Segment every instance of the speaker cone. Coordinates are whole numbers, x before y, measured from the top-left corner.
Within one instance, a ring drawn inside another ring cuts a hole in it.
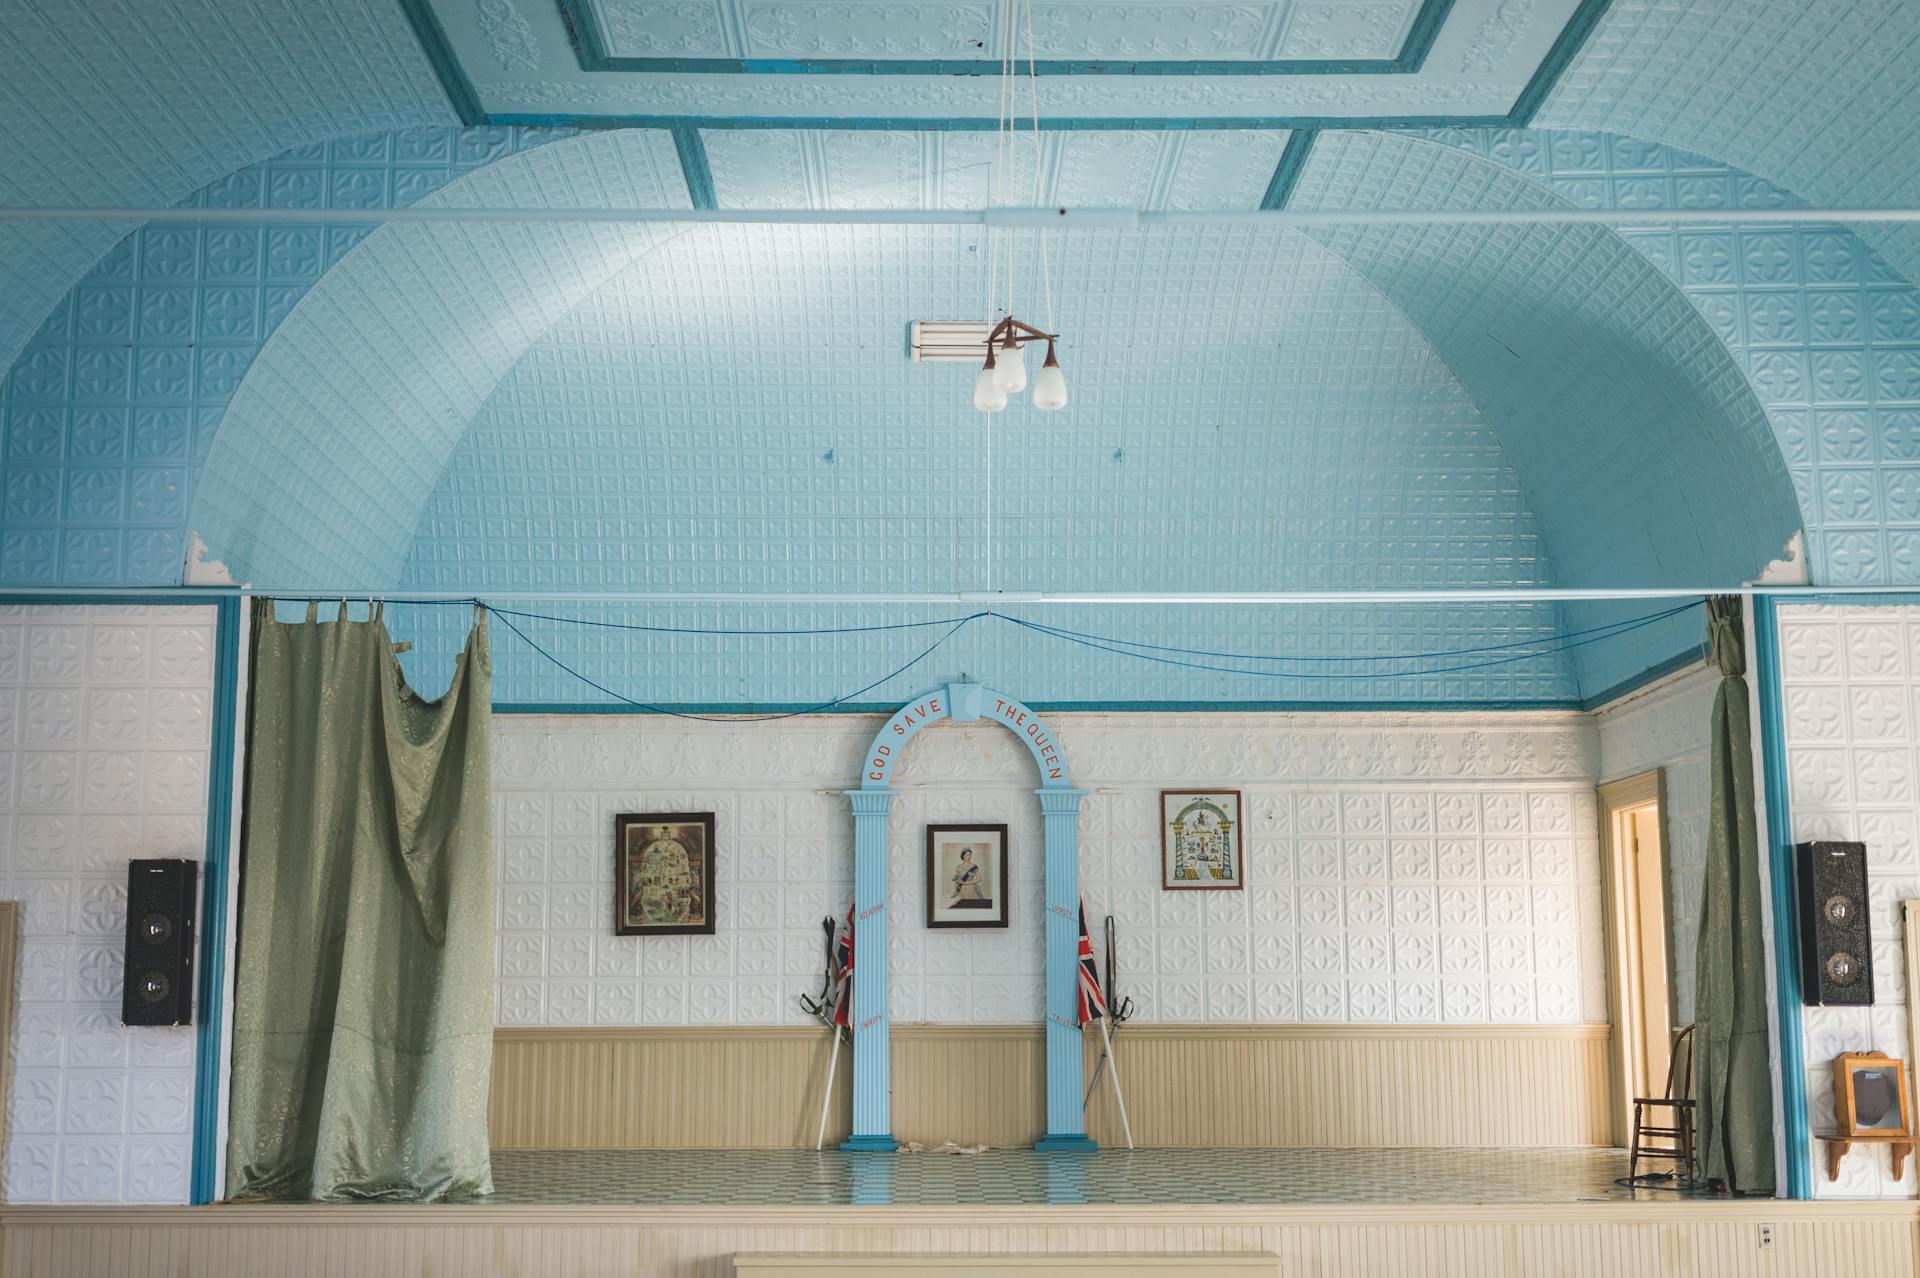
[[[1836,986],[1847,986],[1853,984],[1859,975],[1859,966],[1857,960],[1851,953],[1840,951],[1831,955],[1824,966],[1828,977]]]
[[[137,988],[141,999],[148,1003],[156,1003],[165,999],[170,995],[172,987],[169,979],[164,973],[157,971],[149,971],[142,975]]]

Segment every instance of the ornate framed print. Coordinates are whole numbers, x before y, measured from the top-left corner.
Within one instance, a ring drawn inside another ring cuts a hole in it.
[[[715,933],[715,814],[709,813],[617,814],[615,819],[614,876],[615,928],[616,935],[710,935]]]
[[[1245,886],[1241,828],[1241,796],[1238,790],[1170,790],[1161,792],[1161,819],[1163,882],[1164,890],[1238,890]]]
[[[962,825],[929,825],[926,829],[927,855],[926,927],[933,928],[1004,928],[1008,926],[1008,880],[1009,857],[1007,825],[981,823]]]

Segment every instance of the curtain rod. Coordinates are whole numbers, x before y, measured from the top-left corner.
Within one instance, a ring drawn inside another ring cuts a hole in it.
[[[1028,208],[893,210],[724,209],[415,207],[380,209],[53,207],[0,206],[0,222],[124,222],[206,224],[543,223],[635,224],[860,225],[974,225],[1092,230],[1160,226],[1258,225],[1294,227],[1439,225],[1557,225],[1780,224],[1785,223],[1920,224],[1920,208],[1819,207],[1815,208],[1622,210],[1561,208],[1450,210],[1143,210],[1120,208]]]
[[[1683,599],[1715,595],[1771,598],[1920,595],[1920,584],[1827,586],[1769,585],[1629,588],[1563,588],[1533,587],[1360,591],[1170,592],[960,592],[776,593],[565,591],[409,591],[382,587],[266,588],[231,586],[110,587],[0,586],[0,600],[56,598],[91,601],[254,597],[360,601],[375,599],[391,603],[461,603],[479,599],[492,603],[614,603],[638,605],[758,606],[936,605],[1013,606],[1225,606],[1509,602],[1582,602]]]

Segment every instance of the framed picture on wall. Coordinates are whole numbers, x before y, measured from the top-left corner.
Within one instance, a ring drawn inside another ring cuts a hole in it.
[[[927,857],[926,926],[930,928],[1007,928],[1009,919],[1008,896],[1009,849],[1006,825],[981,823],[961,825],[929,825],[926,829]]]
[[[614,879],[615,931],[618,935],[712,935],[715,931],[715,815],[711,812],[618,814],[615,819]]]
[[[1161,821],[1164,890],[1237,890],[1244,887],[1245,878],[1242,845],[1241,796],[1238,790],[1170,790],[1161,792]]]

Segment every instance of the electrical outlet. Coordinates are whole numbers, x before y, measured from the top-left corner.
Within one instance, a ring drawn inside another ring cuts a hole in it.
[[[1758,1235],[1758,1245],[1760,1249],[1767,1249],[1772,1247],[1774,1242],[1774,1230],[1772,1224],[1766,1223],[1759,1226]]]

